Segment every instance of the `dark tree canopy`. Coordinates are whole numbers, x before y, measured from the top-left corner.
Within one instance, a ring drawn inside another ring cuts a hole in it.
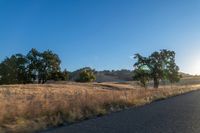
[[[61,62],[57,54],[56,54],[49,50],[42,52],[42,53],[40,52],[35,49],[31,49],[27,55],[28,61],[29,59],[29,64],[28,66],[29,72],[33,80],[38,80],[38,83],[44,83],[49,79],[51,79],[52,73],[55,73],[60,72],[60,64]]]
[[[153,53],[148,57],[144,57],[139,54],[136,54],[134,58],[137,60],[135,64],[134,63],[135,71],[134,69],[135,73],[141,72],[134,77],[135,79],[140,81],[143,85],[144,83],[144,79],[152,79],[154,82],[154,88],[158,88],[160,79],[161,80],[169,80],[171,83],[179,81],[180,77],[179,72],[178,74],[179,68],[175,62],[175,53],[176,52],[164,49],[157,52],[157,51]],[[149,80],[145,80],[147,81]]]
[[[48,50],[41,52],[34,48],[29,51],[27,55],[17,54],[10,56],[12,57],[7,58],[0,63],[0,84],[4,84],[33,83],[37,82],[38,83],[44,83],[48,80],[56,80],[54,81],[62,80],[64,81],[69,80],[83,82],[91,82],[97,80],[95,75],[99,75],[103,74],[107,76],[107,77],[111,76],[118,77],[124,79],[124,77],[128,77],[132,72],[127,70],[115,71],[104,71],[99,73],[92,69],[88,67],[83,68],[71,73],[66,70],[62,71],[60,67],[61,61],[58,55],[53,52]],[[160,80],[169,80],[171,83],[178,82],[180,78],[179,72],[179,68],[175,62],[175,51],[165,50],[166,49],[158,51],[152,53],[149,57],[145,57],[137,53],[134,58],[138,61],[134,64],[135,69],[133,72],[133,79],[140,81],[141,85],[145,87],[150,80],[154,80],[154,88],[158,88]]]
[[[135,69],[135,71],[133,73],[133,78],[136,80],[140,81],[142,87],[146,88],[147,86],[147,82],[150,80],[149,75],[149,71],[148,71],[144,69],[138,68],[139,69]]]
[[[26,56],[25,56],[21,54],[12,55],[10,58],[6,58],[3,62],[0,63],[0,84],[10,84],[25,83],[29,83],[37,81],[39,83],[44,83],[49,79],[54,79],[59,78],[66,79],[66,72],[62,73],[60,70],[60,64],[61,62],[58,55],[49,50],[42,52],[40,52],[35,49],[31,49]],[[58,77],[52,74],[59,73]]]
[[[69,80],[69,76],[70,72],[68,72],[65,68],[65,70],[61,72],[62,71],[56,71],[58,72],[55,71],[50,73],[50,75],[48,79],[49,80],[61,81],[65,81]]]
[[[41,57],[41,53],[35,49],[31,49],[28,53],[27,56],[26,56],[29,62],[28,66],[27,66],[29,74],[32,79],[31,80],[33,81],[38,80],[38,84],[40,79],[39,74],[40,76],[39,71],[41,70],[42,64]]]
[[[28,77],[27,70],[26,65],[27,67],[28,62],[26,58],[26,57],[21,54],[15,54],[17,55],[13,55],[9,58],[7,57],[0,65],[0,84],[12,84],[23,83],[30,82],[30,78]]]

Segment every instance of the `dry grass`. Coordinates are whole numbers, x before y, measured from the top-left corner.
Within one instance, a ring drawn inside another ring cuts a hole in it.
[[[185,86],[181,85],[173,86],[173,89],[169,86],[162,87],[158,89],[153,89],[151,88],[146,90],[137,86],[131,84],[121,83],[104,83],[82,84],[69,83],[67,84],[58,84],[36,85],[16,85],[0,86],[0,133],[13,132],[17,133],[24,132],[31,132],[44,129],[51,126],[56,126],[61,125],[64,123],[71,123],[90,118],[91,117],[103,115],[110,112],[120,110],[129,107],[146,104],[158,99],[162,99],[171,96],[180,94],[194,90],[196,90],[200,88],[199,84]]]

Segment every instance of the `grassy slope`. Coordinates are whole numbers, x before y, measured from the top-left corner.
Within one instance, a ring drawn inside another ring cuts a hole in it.
[[[196,84],[179,85],[175,85],[171,88],[170,86],[162,86],[158,89],[151,88],[146,90],[137,86],[138,85],[127,83],[99,83],[87,84],[69,83],[67,84],[59,84],[37,85],[18,85],[0,86],[0,132],[31,132],[47,128],[51,126],[56,126],[61,125],[64,123],[71,123],[90,118],[90,117],[103,115],[113,111],[116,111],[128,107],[136,106],[141,105],[152,102],[152,101],[165,98],[172,96],[199,89],[200,85]]]

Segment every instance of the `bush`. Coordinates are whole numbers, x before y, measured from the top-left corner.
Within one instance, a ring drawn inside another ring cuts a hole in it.
[[[84,69],[86,70],[82,70],[79,74],[79,78],[75,81],[82,82],[92,82],[96,80],[96,78],[93,71],[90,69]]]

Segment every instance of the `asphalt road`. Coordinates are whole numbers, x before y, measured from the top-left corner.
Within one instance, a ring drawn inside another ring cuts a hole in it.
[[[195,91],[197,92],[192,92],[187,94],[171,98],[166,100],[154,102],[154,103],[141,107],[129,109],[127,110],[115,113],[102,117],[85,121],[75,124],[69,126],[63,127],[49,131],[43,132],[44,133],[200,133],[200,91]]]

